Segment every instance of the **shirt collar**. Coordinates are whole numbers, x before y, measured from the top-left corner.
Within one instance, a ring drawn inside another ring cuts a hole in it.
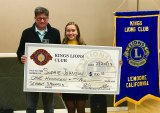
[[[42,32],[41,30],[37,30],[39,29],[35,26],[35,31],[38,32]],[[49,32],[48,31],[47,26],[43,31],[43,32]]]

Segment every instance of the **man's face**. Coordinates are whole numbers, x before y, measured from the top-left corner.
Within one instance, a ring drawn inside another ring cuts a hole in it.
[[[39,14],[41,15],[37,15],[35,18],[36,26],[39,30],[44,30],[46,27],[47,26],[49,17],[44,14]]]

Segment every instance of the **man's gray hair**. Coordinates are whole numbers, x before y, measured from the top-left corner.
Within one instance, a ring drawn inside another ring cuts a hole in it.
[[[44,15],[49,16],[49,13],[48,9],[47,9],[43,7],[36,7],[35,10],[35,17],[40,14],[46,14]]]

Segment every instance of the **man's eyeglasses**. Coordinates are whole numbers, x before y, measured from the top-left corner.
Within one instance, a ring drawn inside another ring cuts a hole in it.
[[[44,18],[40,17],[37,17],[36,20],[39,21],[43,21],[41,20],[45,21],[48,20],[48,17],[42,17]]]

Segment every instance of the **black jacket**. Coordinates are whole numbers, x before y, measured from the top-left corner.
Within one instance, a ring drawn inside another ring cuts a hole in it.
[[[25,49],[25,43],[41,43],[41,41],[38,35],[35,30],[35,22],[32,27],[25,29],[22,33],[22,34],[19,46],[17,52],[18,59],[21,61],[21,56],[24,55]],[[47,25],[48,32],[45,34],[44,39],[49,39],[49,43],[54,44],[59,44],[61,43],[59,30],[57,30],[57,29],[50,26],[50,24]]]

